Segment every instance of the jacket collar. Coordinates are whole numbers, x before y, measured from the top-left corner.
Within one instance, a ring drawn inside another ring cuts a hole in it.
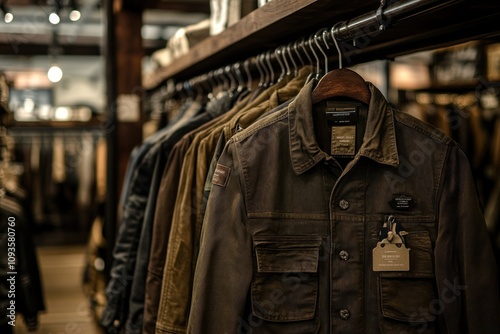
[[[316,140],[313,123],[311,93],[317,82],[318,81],[314,80],[303,87],[295,99],[288,107],[288,112],[290,152],[293,169],[297,175],[302,174],[324,159],[330,156],[321,150]],[[367,83],[371,92],[371,100],[368,108],[367,123],[362,145],[358,151],[357,156],[364,156],[380,163],[396,167],[400,164],[399,163],[394,122],[394,112],[380,91],[370,83]]]

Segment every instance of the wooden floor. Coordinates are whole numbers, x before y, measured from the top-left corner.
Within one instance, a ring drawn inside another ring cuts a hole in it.
[[[88,303],[82,291],[82,272],[84,267],[85,253],[85,246],[59,246],[57,247],[41,247],[37,249],[40,268],[45,299],[46,311],[39,316],[39,327],[37,332],[28,332],[24,325],[23,320],[18,318],[14,333],[73,334],[100,334],[102,333],[92,317]]]

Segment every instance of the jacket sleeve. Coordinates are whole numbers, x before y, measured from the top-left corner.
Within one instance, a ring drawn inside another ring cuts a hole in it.
[[[432,312],[440,316],[440,325],[443,333],[500,333],[499,320],[500,316],[497,266],[494,257],[490,241],[485,224],[481,205],[478,198],[469,163],[462,150],[457,145],[452,144],[449,150],[442,176],[442,189],[439,204],[438,231],[435,250],[435,267],[439,298],[439,304],[430,306]]]
[[[131,175],[129,189],[126,195],[122,213],[121,222],[113,252],[113,263],[110,272],[110,280],[106,288],[107,303],[101,318],[101,325],[106,328],[111,332],[119,331],[125,324],[127,318],[131,288],[136,261],[137,251],[141,233],[143,220],[151,183],[151,171],[154,166],[155,158],[154,152],[150,148],[150,152],[136,165],[135,171],[131,171]]]
[[[243,168],[237,155],[235,144],[231,139],[226,147],[220,158],[212,180],[213,184],[202,229],[200,252],[197,263],[194,278],[193,297],[188,327],[188,333],[199,334],[213,334],[236,333],[238,327],[244,327],[247,320],[243,319],[247,295],[252,275],[251,239],[246,228],[246,216]]]

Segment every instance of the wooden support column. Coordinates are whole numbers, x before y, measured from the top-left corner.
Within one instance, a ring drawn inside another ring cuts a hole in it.
[[[108,270],[112,263],[112,256],[111,252],[114,246],[118,225],[117,212],[119,200],[131,151],[142,142],[142,81],[141,64],[144,53],[141,34],[142,22],[142,9],[122,6],[121,0],[107,0],[106,5],[107,18],[106,57],[107,98],[108,105],[107,114],[108,172],[106,207],[106,226],[105,230],[108,247]]]
[[[120,193],[122,188],[122,182],[125,176],[125,172],[131,151],[137,145],[141,143],[142,139],[142,114],[141,110],[142,86],[142,79],[141,66],[144,53],[142,45],[141,29],[142,25],[142,12],[123,10],[116,15],[116,52],[114,56],[115,64],[117,69],[116,76],[116,86],[117,98],[116,102],[117,124],[117,155],[118,167],[117,171],[118,179],[118,193]]]

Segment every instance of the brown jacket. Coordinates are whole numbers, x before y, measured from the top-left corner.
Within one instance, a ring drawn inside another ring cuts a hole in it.
[[[202,231],[201,248],[196,268],[188,332],[195,334],[248,333],[451,333],[499,333],[499,308],[497,270],[467,158],[456,143],[431,127],[392,108],[377,89],[370,84],[372,95],[370,104],[365,112],[366,128],[355,158],[345,167],[318,145],[319,131],[327,131],[314,121],[310,93],[314,84],[310,82],[287,108],[235,135],[228,143],[218,163]],[[391,215],[407,234],[404,238],[410,253],[410,271],[372,271],[372,251],[377,245],[382,227]],[[390,206],[403,194],[414,205]]]
[[[297,78],[289,78],[283,81],[264,91],[252,102],[244,101],[222,116],[214,126],[198,132],[192,142],[185,156],[179,183],[179,189],[170,232],[164,270],[156,327],[156,333],[185,333],[187,324],[191,300],[191,292],[195,265],[198,253],[199,238],[202,219],[198,217],[201,212],[205,179],[208,172],[211,158],[215,150],[217,140],[224,129],[231,122],[242,115],[253,116],[253,119],[275,107],[298,93],[310,72],[310,66],[302,70]],[[277,94],[278,90],[282,94]]]

